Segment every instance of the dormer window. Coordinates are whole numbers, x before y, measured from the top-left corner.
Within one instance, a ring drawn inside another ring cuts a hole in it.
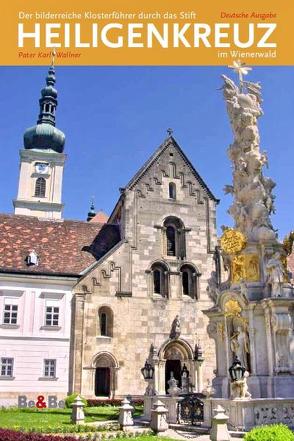
[[[26,258],[27,265],[30,266],[34,266],[32,265],[38,266],[39,260],[39,258],[37,254],[33,249]]]
[[[170,184],[169,182],[169,199],[171,199],[175,200],[176,198],[176,187],[175,183],[171,182]]]

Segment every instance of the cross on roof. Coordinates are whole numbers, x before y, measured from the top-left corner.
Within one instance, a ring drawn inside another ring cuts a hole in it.
[[[251,67],[245,65],[245,63],[241,63],[241,61],[239,60],[237,61],[233,61],[233,65],[228,67],[232,69],[238,74],[240,83],[242,84],[243,80],[243,75],[247,75],[252,69]]]

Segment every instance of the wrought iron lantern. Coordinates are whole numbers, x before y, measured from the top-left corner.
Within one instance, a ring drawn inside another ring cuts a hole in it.
[[[245,367],[242,366],[241,361],[237,358],[239,357],[235,357],[235,358],[230,368],[229,367],[229,372],[232,382],[238,381],[243,379],[246,370]]]
[[[204,358],[203,359],[203,354],[201,346],[200,347],[200,342],[197,342],[199,343],[195,345],[195,349],[194,356],[195,361],[203,362]]]
[[[141,372],[145,380],[149,380],[153,379],[154,372],[154,368],[146,359],[144,367],[141,370]]]

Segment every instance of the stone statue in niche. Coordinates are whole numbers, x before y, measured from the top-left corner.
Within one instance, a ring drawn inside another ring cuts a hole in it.
[[[241,363],[246,369],[247,370],[249,370],[248,361],[248,354],[250,353],[249,342],[249,338],[244,326],[238,325],[237,329],[238,330],[232,334],[230,341],[230,346],[231,350],[235,357],[236,356],[237,356]]]
[[[168,380],[169,389],[167,391],[169,395],[173,396],[177,396],[182,392],[180,388],[177,386],[178,382],[174,377],[174,375],[172,371],[170,374],[170,380]]]
[[[178,314],[173,321],[171,328],[170,337],[171,339],[175,339],[180,337],[181,331],[181,326],[179,316]]]
[[[270,289],[272,297],[277,297],[281,296],[282,292],[282,286],[285,276],[284,267],[281,258],[280,252],[276,252],[270,257],[265,266],[266,278],[266,282]]]
[[[187,394],[189,393],[189,372],[185,364],[184,364],[181,375],[181,381],[182,385],[181,389],[182,393]]]

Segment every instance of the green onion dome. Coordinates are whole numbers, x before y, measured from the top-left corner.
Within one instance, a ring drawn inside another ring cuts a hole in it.
[[[65,136],[62,131],[55,127],[55,122],[56,108],[58,103],[57,98],[57,91],[54,86],[56,81],[55,76],[55,70],[53,66],[50,66],[46,80],[46,86],[41,91],[41,97],[39,101],[40,108],[40,112],[37,123],[36,125],[27,129],[24,134],[24,145],[25,149],[34,149],[53,150],[59,153],[63,153],[65,141]]]

